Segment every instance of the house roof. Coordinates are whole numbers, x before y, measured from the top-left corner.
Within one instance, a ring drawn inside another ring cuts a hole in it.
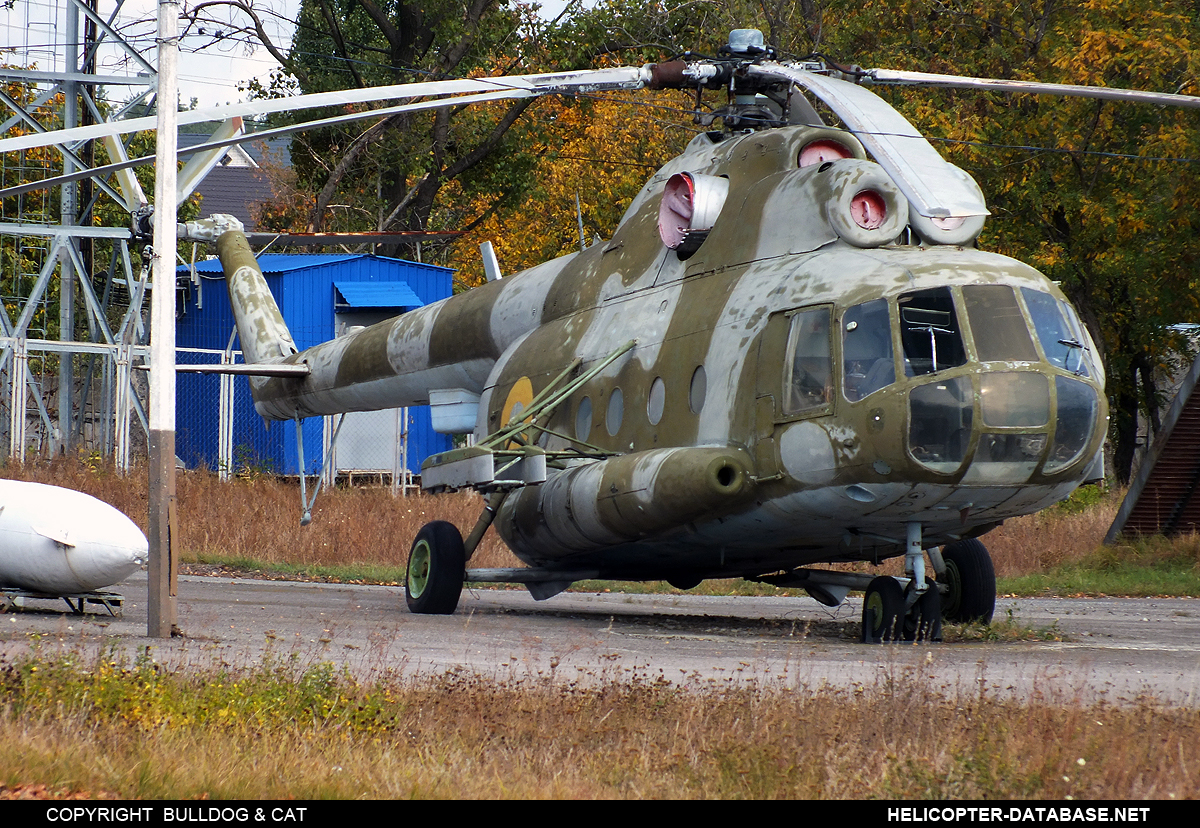
[[[201,215],[230,214],[239,219],[248,230],[253,230],[252,209],[258,204],[275,200],[274,191],[259,163],[264,160],[266,149],[263,141],[249,141],[242,145],[230,147],[219,163],[206,175],[197,188],[201,198]],[[197,133],[180,133],[179,147],[195,146],[208,140],[208,135]],[[278,155],[279,146],[286,148],[286,144],[274,145],[270,147],[273,156]],[[291,160],[285,157],[282,163],[286,166]]]
[[[241,166],[224,167],[219,164],[210,171],[196,189],[202,198],[200,209],[202,215],[229,214],[239,219],[249,231],[256,227],[252,217],[254,205],[275,200],[273,190],[262,172],[251,167]]]
[[[279,137],[267,139],[257,138],[251,133],[244,142],[230,148],[235,156],[242,152],[256,165],[268,161],[284,167],[290,167],[290,137]],[[219,126],[215,121],[207,125],[207,132],[180,132],[178,138],[179,147],[194,147],[211,139],[209,134]],[[234,164],[239,162],[235,159],[231,159]]]

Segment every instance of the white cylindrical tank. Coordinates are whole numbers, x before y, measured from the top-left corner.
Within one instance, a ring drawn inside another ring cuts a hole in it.
[[[148,555],[148,543],[145,535],[130,518],[112,506],[87,494],[55,486],[21,481],[0,480],[0,585],[53,595],[60,595],[92,591],[120,582],[146,563]]]

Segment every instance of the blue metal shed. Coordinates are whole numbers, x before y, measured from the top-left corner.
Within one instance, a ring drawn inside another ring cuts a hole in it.
[[[259,264],[299,349],[303,349],[338,336],[348,328],[373,323],[452,295],[452,269],[371,255],[268,255],[259,256]],[[247,378],[180,373],[177,380],[176,454],[190,467],[203,465],[217,470],[222,464],[222,439],[234,470],[246,467],[288,474],[299,473],[295,427],[288,423],[273,423],[268,427],[254,411]],[[237,348],[233,317],[219,260],[197,261],[177,322],[177,361],[181,363],[220,363],[226,351]],[[432,431],[428,406],[408,408],[407,468],[416,474],[424,457],[451,448],[451,437]],[[387,427],[387,415],[351,414],[338,439],[338,468],[344,469],[342,445],[353,455],[369,447],[388,453],[379,433],[356,441],[350,417],[356,418],[358,429]],[[326,429],[322,417],[306,418],[304,425],[305,472],[313,475],[320,466]],[[233,414],[223,423],[219,415],[222,409]],[[180,276],[189,277],[189,267],[179,267]]]

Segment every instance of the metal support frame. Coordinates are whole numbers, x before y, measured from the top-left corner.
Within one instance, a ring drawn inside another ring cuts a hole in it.
[[[219,377],[218,437],[218,476],[221,481],[228,481],[232,475],[233,466],[235,392],[236,387],[233,374],[223,372]],[[232,365],[235,361],[234,345],[237,335],[236,326],[232,331],[225,350],[221,355],[221,365]]]
[[[13,609],[24,609],[26,600],[64,600],[73,614],[84,615],[88,604],[103,606],[112,617],[121,617],[124,599],[122,594],[108,590],[101,590],[63,595],[51,595],[15,588],[0,588],[0,614]]]
[[[0,422],[1,453],[22,460],[30,448],[60,453],[78,445],[111,458],[117,470],[128,471],[137,442],[129,428],[136,414],[146,440],[149,423],[145,404],[131,384],[134,363],[145,358],[146,329],[143,306],[148,270],[134,279],[129,227],[94,227],[90,213],[99,198],[112,199],[125,210],[130,199],[128,179],[114,186],[104,177],[91,177],[94,197],[74,181],[58,185],[58,214],[51,216],[43,208],[27,214],[18,198],[18,212],[0,216],[0,243],[27,252],[40,236],[48,241],[37,257],[35,280],[12,284],[15,294],[4,297],[9,308],[16,304],[15,318],[0,313],[0,370],[5,371],[0,399],[9,406]],[[0,80],[29,87],[29,94],[0,89],[0,101],[8,111],[0,124],[0,135],[19,125],[35,133],[119,118],[158,87],[157,67],[114,28],[126,0],[61,0],[47,9],[51,20],[39,29],[37,45],[13,44],[8,67],[0,68]],[[59,161],[33,177],[60,176],[87,177],[96,169],[88,142],[54,144]],[[60,341],[53,343],[36,337],[47,329],[44,323],[50,296],[58,296]],[[129,303],[115,332],[109,325],[116,285],[129,289]],[[125,61],[129,73],[96,70],[101,48],[112,49]],[[11,153],[0,159],[0,165],[19,165],[5,171],[5,183],[24,180],[24,153]],[[88,252],[92,243],[112,245],[106,268],[93,266]],[[131,99],[119,112],[103,112],[104,100]],[[132,97],[124,91],[105,92],[115,86],[134,90]],[[86,324],[87,333],[77,337],[77,328]],[[92,283],[105,285],[103,298]],[[7,272],[5,281],[21,277]],[[51,106],[61,96],[62,106]]]
[[[582,359],[576,358],[519,412],[515,412],[509,422],[474,445],[431,456],[422,464],[422,488],[429,490],[472,488],[484,493],[536,484],[546,481],[547,467],[564,468],[565,463],[583,458],[603,459],[615,453],[549,428],[547,424],[559,406],[581,387],[635,347],[637,342],[631,339],[600,360],[587,371],[572,379],[567,379],[582,366]],[[543,435],[558,437],[568,442],[570,448],[562,450],[547,450],[536,445]]]
[[[336,445],[336,441],[346,417],[344,413],[339,416],[337,424],[324,455],[322,465],[318,471],[317,480],[311,499],[306,495],[307,477],[303,439],[303,419],[298,414],[295,419],[299,468],[300,492],[302,511],[300,526],[308,526],[312,520],[312,508],[325,480],[324,470],[331,465]]]

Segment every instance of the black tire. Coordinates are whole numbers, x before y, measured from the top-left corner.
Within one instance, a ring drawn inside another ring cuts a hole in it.
[[[927,590],[916,601],[904,618],[903,629],[903,637],[905,641],[929,642],[942,642],[942,600],[936,584],[931,578],[926,578]],[[913,589],[913,585],[910,581],[909,590]]]
[[[455,610],[461,594],[465,575],[465,551],[462,537],[455,526],[445,521],[434,521],[425,525],[416,536],[410,552],[406,574],[406,603],[411,612],[419,614],[452,614]]]
[[[902,634],[904,597],[903,591],[896,579],[889,576],[883,576],[873,579],[869,584],[864,596],[862,620],[862,642],[876,644],[900,640]]]
[[[946,565],[945,581],[949,589],[942,600],[943,617],[948,621],[964,623],[976,621],[989,624],[994,614],[996,594],[996,581],[993,563],[985,546],[977,539],[966,539],[944,547],[942,555]]]

